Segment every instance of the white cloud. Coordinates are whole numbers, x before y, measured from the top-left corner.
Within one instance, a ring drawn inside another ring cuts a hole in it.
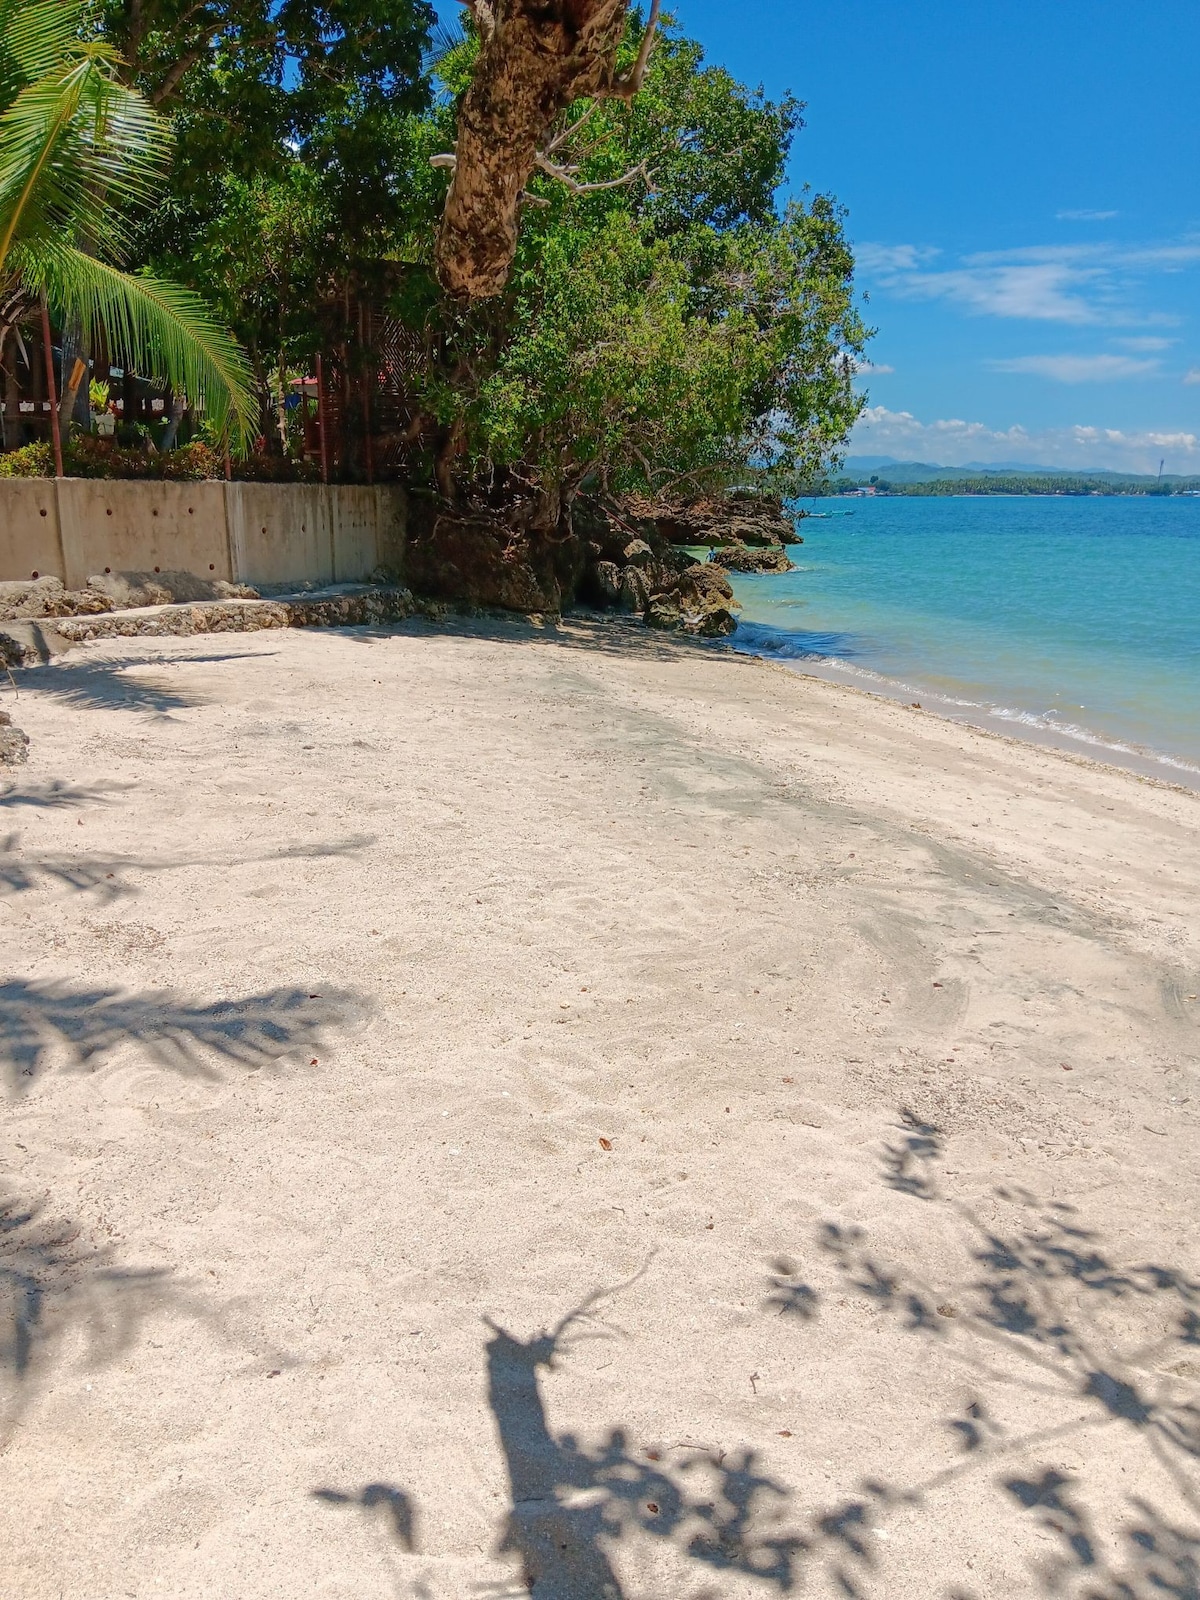
[[[1161,364],[1158,359],[1111,354],[1081,355],[1064,354],[1060,355],[1033,355],[992,361],[987,364],[995,371],[1030,374],[1066,383],[1099,382],[1146,376],[1158,372]]]
[[[1095,276],[1061,263],[1038,263],[1034,264],[991,267],[972,267],[933,273],[915,273],[888,286],[907,299],[948,300],[958,303],[973,312],[1000,317],[1051,321],[1081,325],[1100,321],[1098,309],[1075,291]]]
[[[1121,348],[1135,352],[1161,352],[1167,350],[1178,341],[1161,337],[1130,337],[1113,339],[1111,342]]]
[[[1174,243],[1153,245],[1125,249],[1116,253],[1115,259],[1119,264],[1135,267],[1146,267],[1167,270],[1177,270],[1200,262],[1200,237],[1194,234]]]
[[[1083,425],[1047,430],[1029,430],[1018,424],[1006,429],[992,429],[982,423],[950,418],[924,423],[910,413],[873,405],[864,412],[851,436],[850,449],[854,454],[880,454],[947,465],[962,465],[968,462],[1015,462],[1064,469],[1092,468],[1136,472],[1156,472],[1163,457],[1170,472],[1193,473],[1200,470],[1200,435],[1182,431],[1150,431],[1134,432]]]
[[[1195,385],[1200,384],[1200,367],[1191,367],[1185,375],[1183,382],[1187,385]]]
[[[1104,221],[1116,218],[1120,213],[1115,210],[1068,209],[1060,211],[1056,214],[1057,220],[1070,221]]]
[[[905,272],[914,271],[936,258],[941,253],[939,248],[909,244],[887,245],[868,242],[856,246],[856,257],[859,265],[872,272],[878,273]]]
[[[895,373],[895,369],[892,365],[884,363],[877,363],[858,357],[851,356],[850,358],[855,375],[886,375]]]
[[[959,265],[930,270],[936,252],[929,246],[869,244],[858,246],[857,255],[862,272],[898,298],[954,302],[973,314],[1075,325],[1169,324],[1173,317],[1137,310],[1135,297],[1140,278],[1148,274],[1177,273],[1200,263],[1200,235],[1190,234],[1176,241],[1133,246],[1105,244],[1035,245],[1013,250],[974,253],[963,258]]]

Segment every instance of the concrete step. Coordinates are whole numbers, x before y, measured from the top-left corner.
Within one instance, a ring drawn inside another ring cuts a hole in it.
[[[339,585],[261,599],[228,599],[151,606],[82,616],[0,622],[0,661],[11,666],[29,666],[45,662],[81,643],[111,637],[158,637],[295,627],[380,626],[406,619],[420,608],[409,590],[398,586]]]

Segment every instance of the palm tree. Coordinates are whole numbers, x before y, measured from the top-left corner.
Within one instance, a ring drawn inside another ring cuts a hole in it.
[[[78,326],[89,349],[102,341],[113,358],[167,381],[178,391],[204,402],[208,419],[240,444],[253,432],[256,416],[249,369],[241,350],[192,292],[143,272],[121,270],[129,239],[129,214],[152,197],[171,144],[171,128],[138,92],[119,81],[120,57],[90,26],[88,0],[0,0],[0,355],[10,332],[39,311],[43,297],[60,324]]]

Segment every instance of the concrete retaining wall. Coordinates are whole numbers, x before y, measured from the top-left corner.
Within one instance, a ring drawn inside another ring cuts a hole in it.
[[[314,584],[361,581],[381,565],[398,575],[403,572],[407,503],[399,487],[147,482],[65,479],[61,480],[0,480],[0,580],[28,579],[35,574],[58,577],[70,588],[82,587],[90,575],[107,572],[173,570],[257,585]]]
[[[180,483],[147,483],[64,478],[56,486],[64,566],[63,580],[68,588],[82,588],[92,574],[108,571],[186,570],[204,578],[233,580],[225,513],[225,484],[210,482]]]
[[[14,579],[23,580],[39,575],[63,578],[65,570],[59,528],[58,508],[54,482],[49,480],[11,480],[0,484],[0,580]]]
[[[228,484],[226,500],[230,543],[237,580],[258,586],[286,583],[300,577],[325,586],[334,580],[333,530],[333,496],[347,493],[343,488],[333,491],[317,485]]]

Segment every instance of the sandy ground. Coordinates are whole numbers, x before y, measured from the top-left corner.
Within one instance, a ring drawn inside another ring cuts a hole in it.
[[[795,1594],[898,1600],[1194,1600],[1200,1592],[1200,1000],[1200,799],[751,661],[614,627],[463,624],[380,633],[289,633],[95,645],[22,679],[17,719],[33,737],[31,762],[0,791],[4,1226],[0,1238],[0,1594],[25,1600],[191,1597],[690,1600]]]

